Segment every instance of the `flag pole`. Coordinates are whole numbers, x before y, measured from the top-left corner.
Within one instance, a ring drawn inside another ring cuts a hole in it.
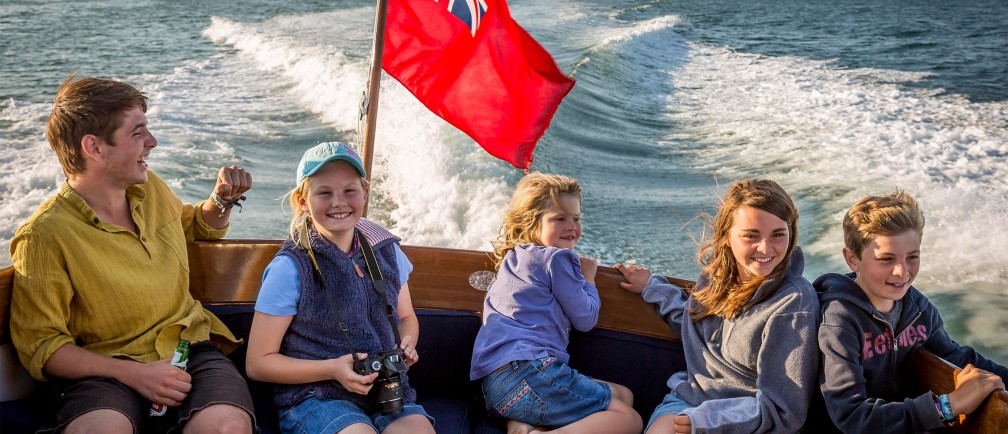
[[[368,182],[371,181],[374,140],[379,98],[385,28],[387,12],[387,0],[377,0],[372,55],[367,92],[362,96],[360,116],[365,118],[365,127],[361,138],[362,150],[362,158]],[[367,216],[367,204],[365,202],[364,215]]]

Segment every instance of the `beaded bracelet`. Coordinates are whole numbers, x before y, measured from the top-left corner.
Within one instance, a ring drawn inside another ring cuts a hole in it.
[[[210,199],[214,206],[220,210],[218,218],[222,218],[226,211],[236,206],[239,208],[239,212],[241,212],[242,206],[240,202],[241,201],[246,199],[246,196],[242,196],[232,201],[230,201],[221,197],[217,194],[213,193],[210,198]]]

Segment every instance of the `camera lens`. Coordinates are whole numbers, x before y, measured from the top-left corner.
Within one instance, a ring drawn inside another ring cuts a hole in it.
[[[377,392],[374,399],[378,406],[380,413],[384,415],[396,414],[403,410],[403,398],[400,380],[386,380],[376,384]]]

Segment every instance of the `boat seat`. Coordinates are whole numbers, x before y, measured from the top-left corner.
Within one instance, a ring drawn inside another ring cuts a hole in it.
[[[493,277],[493,263],[486,252],[413,246],[402,246],[415,268],[410,277],[410,289],[420,326],[420,360],[409,372],[410,383],[418,390],[418,400],[437,421],[434,429],[441,434],[504,434],[505,421],[488,415],[477,384],[468,380],[472,348],[481,323],[480,312],[488,276]],[[668,391],[664,381],[674,372],[685,369],[682,347],[666,325],[640,297],[618,288],[619,273],[610,267],[599,267],[596,280],[603,306],[598,325],[588,333],[572,331],[568,348],[572,367],[589,376],[627,386],[635,393],[634,407],[646,421]],[[279,240],[224,240],[189,243],[190,292],[240,337],[247,340],[263,269],[280,247]],[[51,419],[54,396],[29,378],[14,355],[9,333],[9,313],[14,271],[9,267],[0,269],[0,432],[7,434],[30,433]],[[1000,392],[991,397],[964,423],[953,427],[948,431],[970,433],[1008,432],[1008,393]],[[954,388],[954,367],[926,351],[919,351],[918,361],[912,364],[921,390],[949,391]],[[280,432],[270,384],[249,381],[259,425],[265,434]],[[244,375],[245,346],[229,355]],[[691,282],[673,279],[677,284],[688,288]]]
[[[409,371],[409,382],[418,390],[418,401],[436,420],[436,432],[450,434],[504,434],[506,421],[488,415],[477,382],[470,382],[468,377],[473,345],[481,323],[479,313],[448,310],[416,309],[421,329],[420,361]],[[600,329],[588,333],[572,332],[570,348],[573,367],[586,374],[627,385],[638,394],[634,402],[645,419],[665,394],[664,381],[683,361],[679,347],[663,340]],[[51,398],[45,387],[28,397],[0,404],[4,434],[32,433],[37,427],[51,420]],[[272,388],[269,384],[248,380],[259,425],[264,434],[279,433],[278,414],[272,399]],[[254,311],[250,303],[234,304],[208,304],[207,308],[220,318],[236,336],[247,339]],[[229,355],[240,372],[245,376],[245,347],[243,346]]]

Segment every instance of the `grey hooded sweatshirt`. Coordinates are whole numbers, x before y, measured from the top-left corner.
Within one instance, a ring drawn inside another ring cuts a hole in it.
[[[902,377],[909,371],[907,364],[914,350],[921,347],[962,368],[968,363],[1006,378],[1008,369],[983,357],[970,347],[958,344],[947,335],[938,311],[923,294],[911,286],[901,300],[902,308],[895,324],[890,324],[875,308],[854,279],[854,272],[847,275],[831,273],[817,278],[813,286],[819,291],[822,307],[822,321],[818,333],[824,368],[820,377],[821,389],[832,421],[844,432],[922,432],[943,427],[930,391],[912,398],[903,391],[909,380]]]
[[[816,384],[819,356],[816,338],[819,306],[816,295],[810,283],[802,277],[804,262],[800,248],[795,248],[787,273],[781,280],[764,282],[753,295],[753,304],[732,322],[718,316],[708,316],[698,321],[691,320],[688,311],[696,302],[681,289],[660,276],[652,276],[642,293],[643,300],[652,304],[683,342],[687,371],[675,373],[667,382],[673,394],[695,407],[682,412],[690,417],[694,433],[769,433],[796,432],[803,426]],[[696,288],[706,287],[707,280],[702,276]]]

